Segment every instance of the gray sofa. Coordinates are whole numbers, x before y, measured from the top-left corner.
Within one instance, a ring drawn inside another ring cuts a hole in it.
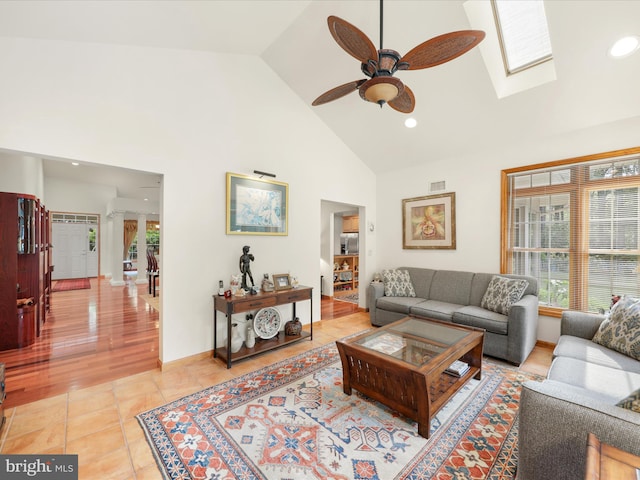
[[[561,320],[561,335],[554,351],[554,358],[546,379],[541,382],[527,381],[523,386],[519,411],[519,441],[518,480],[581,480],[585,478],[586,467],[587,437],[589,432],[594,433],[600,441],[640,456],[640,414],[614,405],[640,387],[640,362],[632,358],[590,341],[605,316],[565,310]]]
[[[480,305],[485,292],[494,274],[409,267],[402,267],[398,269],[408,271],[415,291],[416,297],[389,297],[384,295],[384,283],[371,283],[368,289],[368,305],[372,326],[382,326],[411,314],[485,329],[484,354],[502,359],[517,365],[525,360],[535,345],[537,337],[538,313],[538,284],[536,278],[513,275],[499,275],[516,279],[526,279],[529,283],[521,299],[510,307],[508,316],[484,309]]]

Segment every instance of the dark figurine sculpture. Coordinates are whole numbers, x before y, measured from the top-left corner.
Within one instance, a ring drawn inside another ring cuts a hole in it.
[[[250,246],[243,246],[243,253],[239,261],[240,272],[242,273],[242,279],[241,288],[245,290],[245,291],[249,291],[249,288],[247,284],[247,275],[249,278],[253,287],[255,284],[251,273],[250,266],[250,262],[255,260],[254,255],[249,253]]]

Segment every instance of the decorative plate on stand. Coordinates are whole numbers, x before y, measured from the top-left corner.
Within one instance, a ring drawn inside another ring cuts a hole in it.
[[[279,311],[273,307],[267,307],[259,310],[254,317],[254,330],[259,337],[265,339],[269,339],[277,335],[281,327],[282,323]]]

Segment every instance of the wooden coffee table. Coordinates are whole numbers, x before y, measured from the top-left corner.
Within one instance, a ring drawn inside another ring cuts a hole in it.
[[[472,378],[481,379],[484,330],[439,321],[416,317],[407,317],[383,327],[344,341],[336,341],[343,368],[343,391],[350,396],[353,388],[395,410],[418,423],[418,434],[429,439],[431,419],[450,398]],[[469,370],[459,377],[444,372],[457,359],[469,364]]]

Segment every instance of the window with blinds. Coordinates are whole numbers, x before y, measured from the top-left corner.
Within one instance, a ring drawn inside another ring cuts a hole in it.
[[[534,276],[539,280],[541,313],[558,315],[563,308],[595,312],[609,310],[612,295],[627,295],[640,296],[640,148],[502,171],[502,229],[501,248],[503,272]]]

